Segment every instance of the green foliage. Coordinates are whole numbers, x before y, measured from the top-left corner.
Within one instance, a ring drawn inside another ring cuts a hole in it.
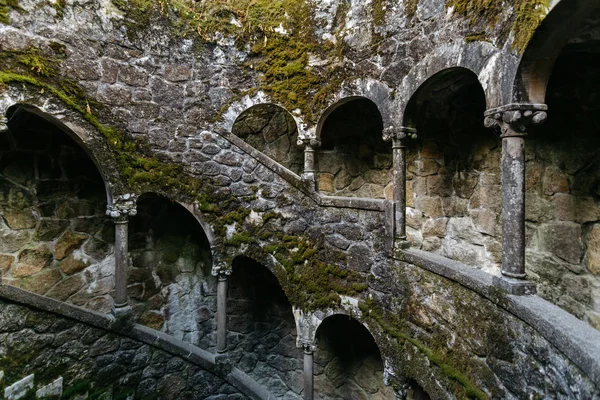
[[[20,8],[19,1],[20,0],[0,0],[0,23],[7,24],[9,23],[8,14],[11,8],[12,9],[22,12],[23,10],[21,6]]]
[[[443,375],[459,384],[463,389],[467,397],[479,400],[489,400],[489,396],[476,386],[464,372],[459,368],[455,366],[446,354],[437,351],[406,333],[401,328],[403,324],[396,315],[384,312],[382,308],[372,300],[369,300],[358,303],[364,318],[371,321],[382,329],[388,336],[397,340],[400,344],[404,344],[408,343],[415,347],[433,363],[439,367]]]
[[[512,44],[513,48],[520,53],[524,52],[531,38],[549,10],[549,0],[506,0],[502,1],[496,0],[447,0],[446,7],[452,7],[456,14],[461,15],[469,20],[470,25],[477,27],[486,26],[490,29],[496,29],[497,26],[502,23],[499,36],[506,36],[511,30],[514,34],[514,40]],[[505,21],[501,20],[507,7],[512,7],[513,11],[513,17]],[[468,36],[472,41],[484,38],[479,33],[477,37],[472,35]]]
[[[235,94],[229,102],[260,90],[267,92],[273,100],[289,110],[300,109],[306,121],[314,121],[328,97],[339,89],[346,72],[333,61],[341,56],[340,46],[317,40],[313,35],[313,18],[310,0],[208,0],[204,1],[184,0],[113,0],[114,4],[125,13],[125,24],[131,40],[154,21],[168,21],[176,37],[195,37],[204,43],[216,43],[221,35],[233,38],[238,47],[250,52],[245,68],[260,72],[259,86],[248,91]],[[309,55],[319,56],[331,62],[332,67],[315,69],[309,66]],[[340,7],[346,14],[347,7]],[[379,13],[377,19],[384,18]]]

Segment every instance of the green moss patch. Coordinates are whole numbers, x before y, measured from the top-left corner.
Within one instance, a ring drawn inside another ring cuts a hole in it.
[[[495,30],[499,28],[499,37],[507,37],[512,30],[514,37],[512,46],[519,53],[523,53],[536,30],[547,14],[549,7],[549,0],[448,0],[445,7],[452,7],[455,13],[468,19],[471,26],[480,30],[475,33],[468,34],[467,38],[471,41],[488,37],[481,33],[481,27],[486,27],[490,30]],[[505,20],[503,18],[506,14],[506,9],[512,9],[511,17]]]

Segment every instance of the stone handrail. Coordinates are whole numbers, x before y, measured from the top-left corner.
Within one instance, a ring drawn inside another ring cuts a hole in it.
[[[251,399],[271,400],[276,398],[264,387],[259,384],[242,371],[234,367],[227,372],[222,372],[218,366],[218,362],[214,354],[184,341],[177,339],[172,336],[138,324],[127,325],[111,316],[82,308],[11,286],[0,284],[0,297],[10,301],[62,316],[93,327],[107,330],[157,348],[187,361],[213,373],[227,382]]]
[[[319,205],[325,207],[348,208],[385,212],[388,205],[389,201],[381,199],[357,198],[350,197],[328,196],[322,194],[314,188],[314,182],[304,180],[298,175],[250,145],[240,138],[230,132],[222,130],[216,130],[218,134],[256,160],[306,195]]]
[[[456,282],[486,298],[532,327],[585,373],[596,385],[600,386],[600,332],[559,307],[547,301],[536,295],[528,296],[518,296],[506,294],[499,295],[499,291],[492,283],[493,276],[488,273],[436,254],[414,249],[408,249],[397,253],[396,257],[402,261],[418,266],[436,274]]]

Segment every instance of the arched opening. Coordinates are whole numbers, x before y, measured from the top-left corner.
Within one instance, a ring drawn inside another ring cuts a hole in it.
[[[425,391],[418,383],[413,380],[409,380],[406,400],[430,400],[430,396]]]
[[[337,399],[341,400],[352,399],[395,399],[393,389],[384,384],[383,375],[384,365],[379,349],[370,333],[360,322],[346,315],[334,315],[325,319],[318,328],[316,336],[317,340],[317,349],[314,354],[315,394],[315,399]]]
[[[233,261],[233,271],[230,278],[227,308],[228,312],[227,326],[228,330],[229,355],[234,364],[269,389],[272,394],[280,398],[301,399],[302,381],[303,354],[296,346],[296,328],[291,306],[276,278],[266,267],[247,257],[239,256]]]
[[[483,126],[483,115],[486,106],[485,95],[476,75],[466,68],[452,68],[438,73],[425,82],[412,97],[406,108],[404,125],[417,128],[418,140],[408,143],[407,178],[407,236],[415,247],[441,254],[468,264],[489,270],[499,270],[501,252],[500,237],[501,192],[499,163],[502,145],[497,134]]]
[[[151,192],[138,197],[137,206],[138,214],[130,219],[129,238],[129,249],[132,262],[128,277],[128,295],[140,322],[152,328],[165,331],[173,336],[204,348],[214,347],[214,314],[216,310],[216,279],[211,275],[212,261],[209,241],[201,226],[194,216],[183,206],[163,196]]]
[[[577,28],[570,32],[570,39],[557,57],[548,82],[545,101],[548,105],[548,119],[545,124],[532,131],[526,141],[527,160],[526,167],[526,223],[528,240],[526,254],[527,272],[538,284],[538,294],[600,329],[600,205],[600,138],[598,131],[600,124],[600,70],[600,7],[589,11]]]
[[[241,113],[233,124],[232,133],[246,141],[250,145],[297,174],[301,174],[303,166],[303,150],[297,146],[298,128],[295,120],[291,114],[283,108],[274,104],[260,104],[251,107]]]
[[[61,123],[34,107],[23,105],[14,105],[7,111],[8,131],[0,133],[0,257],[0,269],[4,282],[36,293],[108,313],[112,303],[109,294],[113,287],[112,271],[109,267],[113,262],[114,224],[105,216],[107,195],[102,177],[95,164],[82,147],[73,139],[76,135]]]
[[[372,101],[365,98],[355,98],[337,103],[331,112],[327,113],[318,133],[321,141],[321,146],[317,151],[317,177],[319,190],[325,193],[340,196],[371,198],[392,198],[391,170],[392,164],[392,149],[390,144],[383,141],[382,135],[383,127],[383,121],[379,109]]]

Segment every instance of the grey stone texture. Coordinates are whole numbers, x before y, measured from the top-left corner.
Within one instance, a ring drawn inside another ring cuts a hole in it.
[[[447,376],[455,371],[493,398],[598,398],[596,364],[551,345],[550,331],[557,341],[584,340],[521,321],[499,301],[492,302],[423,268],[392,260],[391,197],[391,145],[382,141],[380,131],[393,125],[417,127],[419,139],[407,147],[407,234],[414,247],[445,256],[497,275],[501,258],[500,140],[483,126],[483,111],[511,102],[520,55],[510,45],[515,36],[504,29],[516,10],[506,6],[495,25],[470,20],[442,2],[422,0],[411,13],[406,2],[387,7],[377,24],[374,2],[317,1],[310,26],[316,40],[339,51],[335,59],[321,59],[319,54],[306,55],[318,73],[339,66],[344,75],[320,105],[315,123],[300,108],[285,111],[273,106],[250,108],[274,100],[257,88],[265,77],[256,71],[253,49],[221,34],[210,45],[191,35],[180,38],[159,15],[134,33],[115,1],[56,2],[64,16],[48,3],[20,0],[21,11],[6,6],[9,24],[0,24],[0,49],[5,55],[33,48],[61,60],[56,81],[70,80],[83,90],[77,104],[87,109],[83,116],[45,90],[21,83],[7,83],[0,88],[0,110],[9,117],[10,134],[0,133],[0,268],[4,283],[103,312],[110,310],[113,287],[112,223],[103,215],[107,199],[129,192],[131,181],[105,138],[88,120],[115,127],[149,159],[182,166],[181,173],[195,177],[211,200],[189,205],[194,212],[180,219],[167,200],[157,202],[177,229],[151,224],[161,209],[144,212],[132,222],[128,290],[136,320],[154,329],[138,331],[155,341],[181,340],[211,351],[215,345],[216,279],[209,274],[211,267],[229,268],[237,255],[248,255],[274,273],[295,307],[309,307],[305,299],[334,300],[315,312],[341,311],[354,315],[371,329],[384,362],[351,360],[352,373],[341,374],[339,362],[323,344],[316,387],[338,397],[350,396],[346,390],[366,398],[390,393],[381,384],[383,377],[398,391],[412,378],[434,399],[464,396],[464,386]],[[568,54],[560,58],[546,97],[556,117],[526,139],[527,274],[539,284],[539,294],[595,327],[600,327],[598,170],[597,107],[597,63],[578,52],[575,64]],[[173,398],[237,396],[214,376],[153,348],[76,324],[67,328],[33,310],[2,306],[1,343],[12,345],[6,362],[32,356],[19,370],[2,367],[10,384],[44,363],[65,357],[65,391],[77,383],[67,370],[107,382],[114,396],[130,387]],[[294,321],[288,305],[277,300],[257,308],[257,287],[234,281],[230,290],[229,351],[238,379],[263,384],[279,398],[301,397],[302,353],[295,346]],[[45,129],[20,129],[8,108],[18,103],[28,103],[65,124],[100,169],[106,189],[94,168],[94,179],[78,179],[93,164],[74,146],[50,147]],[[323,143],[317,150],[317,185],[300,179],[302,151],[294,146],[297,137],[313,134]],[[302,266],[315,259],[322,263],[330,286],[340,288],[341,276],[355,276],[354,293],[341,299],[329,286],[322,294],[323,274],[303,281]],[[283,244],[287,235],[308,238],[315,247],[289,258],[268,249]],[[175,202],[189,203],[186,193],[150,184],[144,189],[170,195]],[[211,214],[217,206],[222,214],[243,211],[243,218],[229,218],[223,227]],[[587,47],[597,33],[591,28],[569,48]],[[369,303],[390,319],[393,330],[367,312]],[[90,200],[77,188],[91,182],[101,195]],[[194,234],[194,217],[203,222],[204,236]],[[438,366],[440,358],[453,369]],[[135,352],[143,356],[138,369]],[[58,373],[39,382],[50,383]]]
[[[0,369],[5,371],[4,381],[0,383],[4,388],[5,398],[19,398],[6,395],[6,391],[24,390],[24,385],[20,382],[27,374],[31,374],[30,395],[34,394],[34,381],[38,390],[48,390],[62,376],[62,398],[86,398],[94,396],[105,398],[125,397],[173,399],[187,398],[192,399],[213,399],[218,395],[223,399],[243,399],[248,398],[222,379],[195,364],[138,340],[131,339],[84,323],[8,301],[2,300],[0,316],[0,348],[2,352],[0,359]]]

